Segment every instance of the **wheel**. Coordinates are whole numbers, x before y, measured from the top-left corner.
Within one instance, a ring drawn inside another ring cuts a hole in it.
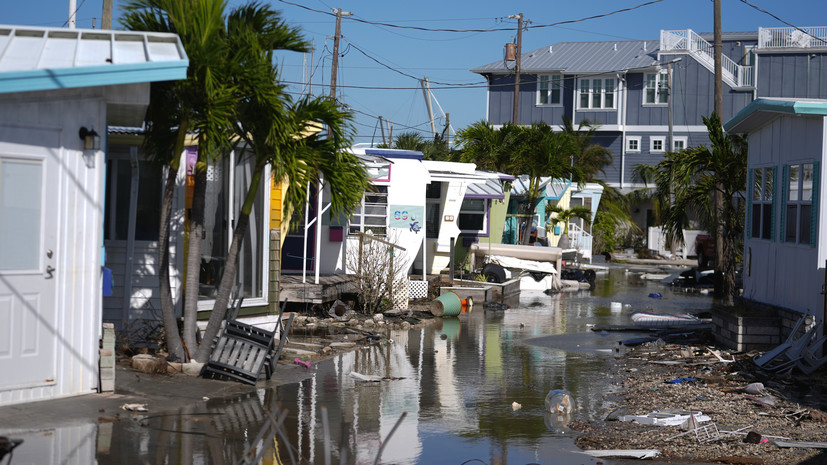
[[[485,265],[482,271],[482,274],[485,278],[487,282],[497,283],[501,283],[505,282],[506,275],[503,267],[494,263],[490,263]]]

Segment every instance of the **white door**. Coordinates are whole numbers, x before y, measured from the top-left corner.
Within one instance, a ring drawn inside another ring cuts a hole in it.
[[[60,148],[60,135],[58,131],[0,126],[0,374],[0,391],[5,390],[54,384],[56,375],[56,342],[59,338],[56,317],[55,298],[57,277],[62,270],[56,269],[57,258],[58,176]],[[33,143],[44,144],[39,146],[28,145]]]

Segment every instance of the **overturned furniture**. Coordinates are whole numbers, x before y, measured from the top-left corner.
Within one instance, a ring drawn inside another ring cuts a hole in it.
[[[209,360],[205,365],[202,372],[203,377],[225,377],[249,384],[256,384],[262,369],[265,368],[265,375],[268,381],[274,371],[292,324],[293,313],[285,314],[283,306],[273,331],[266,330],[232,319],[226,321],[223,331],[214,346]],[[279,346],[275,346],[274,337],[279,332]]]

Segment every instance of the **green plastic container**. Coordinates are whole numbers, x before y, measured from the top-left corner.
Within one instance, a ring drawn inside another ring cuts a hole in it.
[[[431,302],[430,309],[431,313],[435,316],[457,316],[461,312],[462,306],[461,300],[457,294],[453,292],[446,292]]]

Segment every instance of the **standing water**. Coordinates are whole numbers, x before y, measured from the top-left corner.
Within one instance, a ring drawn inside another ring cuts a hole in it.
[[[314,365],[308,378],[299,383],[258,390],[233,398],[215,399],[175,411],[154,413],[139,421],[79,425],[25,436],[28,446],[15,452],[14,463],[51,463],[39,457],[52,456],[52,463],[232,464],[324,464],[328,463],[373,464],[381,451],[380,463],[391,464],[579,464],[607,462],[582,454],[574,444],[574,434],[568,428],[569,419],[600,420],[609,406],[604,396],[613,389],[612,369],[619,340],[636,336],[629,333],[591,331],[594,324],[629,325],[631,312],[645,310],[674,313],[708,311],[713,299],[704,295],[684,293],[618,268],[598,277],[596,289],[548,296],[541,293],[523,294],[518,303],[508,310],[488,311],[478,304],[471,313],[439,320],[426,328],[389,333],[391,341],[337,356]],[[561,390],[550,403],[566,399],[559,411],[549,412],[545,399],[551,390]],[[25,455],[27,450],[38,452],[34,444],[43,442],[36,459]]]

